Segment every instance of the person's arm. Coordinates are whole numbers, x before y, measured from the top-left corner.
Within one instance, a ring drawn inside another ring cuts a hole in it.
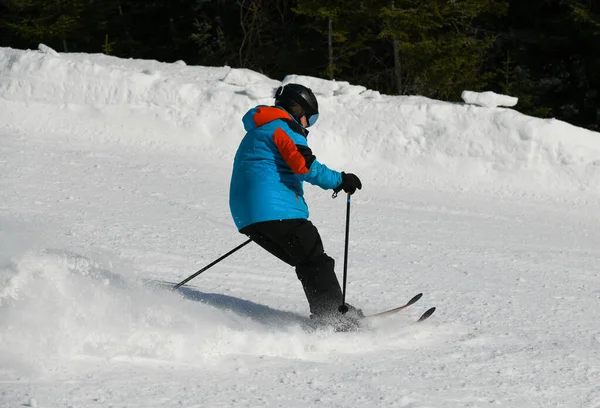
[[[302,177],[305,181],[318,186],[324,189],[334,189],[342,184],[342,174],[329,168],[318,161],[312,151],[308,146],[306,138],[291,131],[286,132],[282,127],[276,129],[273,136],[273,140],[285,162],[288,164],[294,173]]]

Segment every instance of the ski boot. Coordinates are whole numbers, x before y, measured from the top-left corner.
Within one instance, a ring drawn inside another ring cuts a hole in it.
[[[331,327],[336,332],[351,332],[360,330],[364,316],[363,311],[348,304],[346,304],[348,311],[343,314],[337,310],[322,314],[317,315],[315,314],[311,314],[310,318],[312,322],[314,322],[317,327]]]

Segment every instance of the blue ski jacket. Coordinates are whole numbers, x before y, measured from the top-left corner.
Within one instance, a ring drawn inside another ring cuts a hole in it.
[[[229,201],[231,213],[236,226],[239,230],[248,225],[264,221],[290,219],[307,219],[309,215],[308,208],[304,198],[303,182],[307,181],[324,189],[334,189],[342,183],[341,173],[330,169],[317,161],[307,143],[308,131],[303,127],[284,109],[274,106],[257,106],[246,113],[243,118],[244,127],[247,132],[240,145],[235,156],[231,180]]]

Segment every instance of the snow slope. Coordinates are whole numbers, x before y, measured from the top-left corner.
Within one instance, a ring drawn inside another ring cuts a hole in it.
[[[241,116],[254,105],[272,103],[271,94],[281,83],[249,70],[200,67],[82,54],[60,54],[42,46],[38,52],[0,48],[0,407],[159,407],[278,406],[389,407],[600,407],[600,301],[598,192],[600,135],[559,121],[532,118],[504,108],[485,108],[414,97],[390,97],[351,84],[290,75],[285,81],[300,81],[316,90],[323,114],[308,139],[320,160],[331,167],[358,173],[366,187],[353,198],[348,299],[369,313],[396,306],[422,290],[426,296],[404,314],[376,323],[372,331],[349,334],[303,331],[308,309],[293,271],[250,245],[174,293],[168,288],[243,241],[230,220],[227,199],[231,162],[242,134]],[[316,188],[306,188],[312,219],[321,231],[327,251],[341,263],[345,203]],[[440,308],[429,322],[418,326],[408,324],[432,304]]]

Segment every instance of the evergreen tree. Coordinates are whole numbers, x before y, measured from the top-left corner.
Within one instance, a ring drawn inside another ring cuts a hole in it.
[[[77,35],[82,26],[80,16],[85,7],[85,0],[8,0],[7,6],[12,13],[14,20],[5,23],[6,27],[13,31],[26,40],[37,42],[46,42],[50,45],[67,52],[69,51],[69,40]]]
[[[417,94],[446,99],[457,99],[463,89],[479,90],[485,85],[488,78],[483,69],[486,53],[493,43],[493,37],[478,30],[475,20],[485,14],[502,14],[506,8],[506,3],[501,1],[477,0],[458,0],[454,1],[436,0],[396,0],[381,8],[380,14],[385,24],[379,35],[383,39],[390,39],[397,55],[395,59],[395,84],[399,93]]]
[[[350,65],[349,61],[363,46],[365,40],[362,32],[366,9],[363,1],[349,0],[299,0],[294,10],[298,14],[306,16],[310,19],[308,25],[322,35],[326,41],[327,47],[315,47],[321,55],[327,55],[327,64],[321,74],[332,80]],[[321,40],[320,44],[326,42]]]
[[[510,55],[513,67],[510,71],[511,76],[505,79],[501,74],[496,82],[500,90],[504,90],[520,98],[518,109],[528,114],[543,117],[554,116],[581,125],[597,128],[599,118],[598,107],[600,47],[598,33],[597,5],[587,1],[573,0],[558,1],[532,0],[525,2],[512,0],[496,49],[496,59],[492,63],[495,67],[506,55]],[[530,19],[533,14],[536,18]]]
[[[573,92],[576,102],[576,118],[574,122],[600,131],[600,4],[596,2],[576,0],[571,0],[567,2],[570,11],[570,17],[573,23],[576,34],[574,42],[577,46],[577,51],[574,56],[574,71],[578,77],[577,82],[570,85],[578,91]]]

